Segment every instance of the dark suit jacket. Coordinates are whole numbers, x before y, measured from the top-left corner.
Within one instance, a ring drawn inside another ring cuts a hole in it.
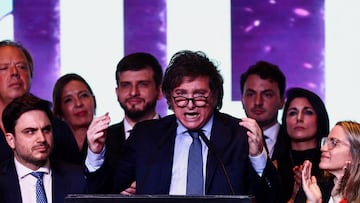
[[[285,135],[283,131],[284,131],[284,129],[280,124],[280,127],[276,141],[274,146],[274,150],[272,155],[271,160],[277,160],[282,154],[286,152],[286,150],[284,150],[285,143],[285,139],[283,138]],[[264,143],[266,143],[265,141],[264,139]]]
[[[124,123],[123,121],[110,126],[107,130],[106,147],[105,158],[106,162],[107,162],[112,166],[116,165],[116,164],[120,157],[121,152],[123,149],[123,144],[126,142],[124,128]]]
[[[83,148],[80,152],[76,141],[76,140],[70,128],[67,123],[55,117],[53,122],[53,126],[54,132],[53,131],[54,146],[53,151],[51,155],[52,158],[56,160],[60,160],[74,164],[79,164],[77,165],[83,166],[86,156],[88,146],[87,144],[87,140],[85,139],[84,141]]]
[[[173,114],[158,120],[152,120],[139,123],[135,126],[129,139],[126,145],[126,151],[119,164],[111,178],[104,178],[110,173],[106,169],[106,164],[96,172],[88,174],[88,185],[92,191],[101,193],[108,192],[118,193],[128,187],[132,181],[136,179],[137,183],[136,194],[169,194],[172,171],[174,149],[177,125],[176,118]],[[259,177],[252,168],[248,155],[248,137],[245,128],[239,126],[239,120],[225,114],[215,112],[211,136],[212,149],[209,149],[206,172],[206,177],[205,194],[218,194],[229,195],[233,194],[227,181],[219,160],[215,157],[217,153],[223,163],[235,194],[248,195],[255,195],[258,202],[275,202],[278,195],[278,188],[279,181],[276,169],[269,160],[261,178]]]
[[[86,186],[85,177],[83,173],[82,167],[77,165],[72,165],[62,162],[51,161],[52,177],[53,186],[52,203],[63,203],[65,198],[69,194],[80,194],[86,192]],[[0,202],[5,203],[20,203],[22,202],[19,182],[15,166],[13,159],[9,159],[2,163],[0,167]]]

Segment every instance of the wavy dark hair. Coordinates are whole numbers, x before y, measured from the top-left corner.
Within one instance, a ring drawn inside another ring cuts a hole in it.
[[[16,98],[10,103],[6,106],[4,110],[2,115],[2,119],[5,131],[6,132],[11,133],[15,135],[15,126],[17,122],[21,115],[29,111],[35,110],[39,110],[45,112],[51,122],[53,118],[53,114],[51,110],[51,103],[48,101],[41,99],[38,97],[30,93],[25,93],[25,94],[21,96]]]
[[[163,74],[162,68],[158,60],[152,55],[148,53],[142,52],[137,52],[125,56],[118,62],[116,71],[115,73],[116,85],[119,85],[119,73],[130,70],[131,71],[136,71],[141,70],[147,68],[151,68],[153,71],[153,78],[157,88],[161,85]]]
[[[209,76],[209,86],[211,90],[211,96],[215,101],[216,107],[218,110],[222,108],[223,88],[223,79],[219,71],[213,62],[208,58],[204,52],[198,51],[194,51],[184,50],[178,52],[173,55],[165,72],[162,88],[162,90],[168,102],[169,108],[171,108],[170,102],[172,98],[171,92],[182,83],[184,77],[189,77],[193,79],[200,76]]]
[[[286,78],[282,71],[281,71],[277,65],[270,63],[266,61],[259,61],[255,64],[250,66],[249,67],[246,72],[243,73],[240,77],[240,89],[242,94],[243,94],[246,81],[250,75],[257,75],[262,79],[266,80],[268,79],[273,81],[277,83],[279,89],[280,95],[281,98],[285,97],[284,96],[286,85]]]

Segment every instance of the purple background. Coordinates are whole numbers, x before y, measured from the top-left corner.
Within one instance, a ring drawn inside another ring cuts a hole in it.
[[[315,92],[324,99],[324,4],[324,0],[284,1],[279,1],[275,4],[270,3],[273,1],[244,1],[232,0],[231,14],[232,42],[232,100],[239,100],[241,96],[240,89],[240,75],[251,65],[255,63],[259,60],[265,60],[278,65],[287,77],[287,87],[292,87],[297,86],[307,88]]]
[[[284,72],[287,78],[287,87],[300,86],[314,91],[324,98],[324,0],[279,1],[275,4],[272,0],[268,1],[247,1],[231,0],[231,37],[232,41],[231,48],[232,70],[232,100],[240,100],[239,78],[241,73],[246,70],[248,66],[259,60],[265,60],[277,64]],[[14,39],[20,42],[31,51],[35,62],[35,72],[31,91],[40,97],[51,100],[52,88],[60,72],[60,38],[58,0],[45,1],[41,0],[14,0]],[[165,69],[167,57],[166,48],[166,0],[149,1],[145,0],[124,0],[124,53],[127,54],[138,51],[152,52],[159,60]],[[159,114],[164,115],[166,111],[166,105],[164,99],[158,106]]]

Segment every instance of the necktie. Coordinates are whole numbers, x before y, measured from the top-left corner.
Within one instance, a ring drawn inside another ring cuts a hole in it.
[[[191,145],[190,145],[188,161],[187,176],[187,183],[186,194],[189,195],[203,195],[203,168],[202,151],[202,147],[201,142],[199,138],[198,132],[190,131],[189,132],[189,133],[193,139],[193,141]]]
[[[267,135],[263,135],[263,143],[266,151],[269,155],[269,148],[271,140]]]
[[[37,203],[47,203],[46,193],[45,192],[43,182],[43,176],[44,172],[33,172],[30,174],[37,178],[36,187],[36,199]]]

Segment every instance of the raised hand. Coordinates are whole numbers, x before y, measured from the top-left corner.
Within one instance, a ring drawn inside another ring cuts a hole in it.
[[[105,144],[106,138],[106,130],[108,127],[110,122],[110,118],[107,112],[103,116],[95,117],[92,121],[87,131],[87,135],[88,145],[90,150],[95,153],[100,153],[103,148]]]
[[[249,153],[251,156],[255,156],[260,154],[263,150],[263,137],[261,128],[259,126],[255,120],[250,118],[242,118],[242,120],[240,123],[239,121],[239,125],[244,127],[248,129],[247,133],[248,137],[249,147]]]
[[[312,164],[310,161],[306,160],[305,160],[303,164],[302,175],[302,186],[307,198],[307,202],[310,203],[318,203],[322,202],[322,196],[321,191],[317,183],[315,176],[311,176],[311,172]]]
[[[302,185],[301,186],[302,182],[302,173],[303,165],[299,165],[301,166],[294,166],[293,170],[294,174],[294,183],[292,195],[289,202],[294,202],[294,201],[299,190]]]

